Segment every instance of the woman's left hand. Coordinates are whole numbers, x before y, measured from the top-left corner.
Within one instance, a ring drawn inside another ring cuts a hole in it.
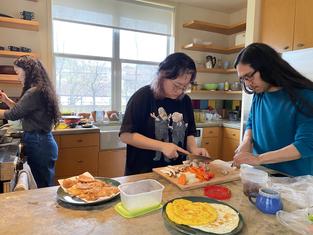
[[[239,152],[234,156],[233,165],[237,167],[238,168],[240,168],[240,165],[243,164],[256,165],[260,165],[260,163],[258,157],[254,156],[252,153],[248,152]]]
[[[198,147],[191,149],[191,151],[190,151],[192,154],[205,156],[206,157],[210,157],[210,156],[206,149],[204,148],[196,148]]]

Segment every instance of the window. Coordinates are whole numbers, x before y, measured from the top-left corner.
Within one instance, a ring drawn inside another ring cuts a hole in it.
[[[56,89],[60,99],[62,112],[89,112],[95,110],[119,110],[124,111],[127,103],[132,94],[142,86],[150,84],[156,73],[159,63],[169,54],[172,47],[172,27],[173,9],[146,4],[131,3],[127,1],[106,0],[105,3],[95,0],[84,1],[80,0],[53,0],[53,28]]]

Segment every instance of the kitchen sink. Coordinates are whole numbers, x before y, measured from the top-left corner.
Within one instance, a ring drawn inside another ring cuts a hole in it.
[[[119,134],[120,126],[114,125],[105,125],[103,126],[98,126],[100,129],[100,148],[101,150],[118,149],[125,148],[126,146],[126,144],[120,141]]]

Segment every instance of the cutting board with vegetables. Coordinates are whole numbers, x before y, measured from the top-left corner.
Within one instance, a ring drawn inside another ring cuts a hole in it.
[[[209,163],[208,162],[208,167],[206,171],[201,171],[202,166],[198,166],[199,170],[195,167],[192,166],[187,168],[183,165],[169,166],[165,167],[155,168],[152,170],[169,181],[175,185],[182,190],[187,190],[204,187],[204,186],[209,185],[221,184],[227,182],[235,181],[240,179],[239,169],[231,167],[231,163],[220,160],[215,160]],[[181,174],[185,174],[187,176],[182,177]]]

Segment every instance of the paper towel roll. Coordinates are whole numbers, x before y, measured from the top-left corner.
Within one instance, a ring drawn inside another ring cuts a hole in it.
[[[22,191],[27,190],[29,189],[28,182],[28,176],[26,172],[22,172],[19,174],[18,181],[15,188],[14,187],[14,191]]]

